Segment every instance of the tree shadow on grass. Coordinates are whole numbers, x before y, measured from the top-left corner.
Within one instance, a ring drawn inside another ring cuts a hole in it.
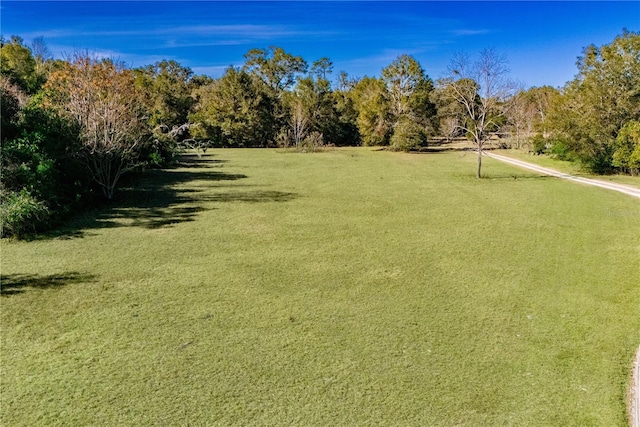
[[[523,182],[534,181],[542,181],[556,179],[556,177],[545,175],[525,172],[519,173],[503,173],[483,172],[482,176],[479,180],[474,172],[470,171],[465,173],[453,173],[452,176],[456,178],[479,183],[483,182],[494,181],[502,182],[511,181],[517,181],[522,180]]]
[[[491,173],[483,174],[482,179],[493,180],[543,180],[556,179],[556,177],[541,174],[529,173],[524,172],[522,173]]]
[[[173,165],[166,169],[189,168],[204,168],[219,167],[228,162],[228,160],[217,159],[213,159],[211,155],[204,155],[198,156],[194,154],[183,154],[178,157]]]
[[[284,202],[293,200],[297,197],[297,193],[274,191],[264,191],[259,190],[255,191],[231,192],[203,196],[202,199],[209,202],[239,202],[252,203],[275,202]]]
[[[7,296],[22,293],[28,289],[38,289],[55,288],[70,284],[95,282],[96,276],[87,274],[83,274],[76,272],[65,272],[65,273],[41,276],[39,275],[24,275],[20,274],[8,275],[2,275],[0,278],[0,295]]]
[[[252,185],[237,184],[234,182],[247,178],[245,174],[233,174],[210,169],[226,161],[213,159],[210,154],[199,158],[192,156],[181,156],[180,161],[189,163],[182,168],[171,168],[159,170],[150,170],[129,176],[116,192],[114,199],[100,208],[76,218],[57,230],[49,233],[41,238],[71,238],[84,237],[89,230],[120,227],[138,227],[153,230],[195,220],[202,211],[215,209],[206,203],[213,202],[282,202],[292,200],[296,194],[274,191],[244,190],[232,190],[236,188],[256,187]]]
[[[461,153],[469,153],[474,152],[475,149],[472,147],[457,147],[441,145],[442,146],[433,146],[423,147],[418,150],[412,152],[418,154],[439,154],[456,152]]]

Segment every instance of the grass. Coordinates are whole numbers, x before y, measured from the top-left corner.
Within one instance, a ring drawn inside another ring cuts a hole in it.
[[[313,154],[229,149],[213,151],[200,161],[190,156],[180,168],[151,172],[142,185],[122,190],[111,207],[78,219],[56,234],[31,242],[2,241],[1,355],[2,381],[0,424],[8,426],[65,425],[382,425],[477,426],[482,425],[625,426],[625,396],[633,353],[640,340],[639,300],[640,244],[638,201],[617,193],[537,175],[488,159],[483,163],[488,179],[474,179],[474,153],[406,154],[347,148]]]

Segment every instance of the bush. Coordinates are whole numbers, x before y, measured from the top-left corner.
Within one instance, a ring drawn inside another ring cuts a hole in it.
[[[553,157],[560,160],[574,161],[575,157],[571,149],[567,144],[560,140],[551,141],[551,145],[547,152]]]
[[[409,119],[401,119],[395,126],[390,141],[390,149],[393,151],[403,151],[407,152],[413,149],[416,149],[426,144],[427,140],[427,136],[425,130],[418,124],[414,121]]]
[[[548,141],[544,138],[542,134],[537,134],[531,139],[531,143],[533,147],[533,152],[538,155],[540,155],[546,152],[547,148]]]
[[[158,127],[149,136],[150,142],[147,143],[140,147],[139,156],[138,160],[144,166],[152,168],[159,168],[167,166],[173,162],[179,150],[177,142],[166,133],[163,133]]]
[[[20,106],[19,114],[3,115],[2,129],[5,130],[10,124],[14,132],[1,133],[0,155],[2,172],[1,198],[3,235],[12,235],[19,236],[27,231],[41,230],[64,219],[87,202],[91,192],[91,179],[85,166],[78,161],[76,154],[79,148],[78,137],[78,130],[72,122],[44,107],[40,96],[36,95]]]
[[[19,238],[26,234],[35,232],[39,225],[45,223],[49,216],[49,210],[44,203],[38,200],[25,189],[18,192],[10,192],[5,197],[4,190],[0,202],[0,233],[2,237],[9,236],[13,236]]]
[[[305,152],[313,152],[318,150],[325,146],[323,136],[321,133],[314,131],[304,138],[300,145],[299,150]]]
[[[45,143],[43,135],[37,132],[31,133],[24,132],[21,136],[15,139],[3,142],[2,152],[3,158],[3,183],[7,188],[15,190],[22,188],[26,188],[33,194],[42,199],[49,197],[56,192],[56,179],[53,160],[47,157],[47,153],[43,153],[42,147]]]

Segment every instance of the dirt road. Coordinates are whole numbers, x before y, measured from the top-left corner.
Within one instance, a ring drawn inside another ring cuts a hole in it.
[[[595,186],[623,193],[640,199],[640,188],[627,185],[608,182],[594,179],[579,177],[523,161],[502,155],[484,151],[483,154],[491,158],[540,173],[546,175],[554,176],[559,178],[566,179],[584,184]]]

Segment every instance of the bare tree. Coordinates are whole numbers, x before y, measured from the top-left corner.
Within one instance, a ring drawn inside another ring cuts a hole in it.
[[[53,55],[51,51],[48,47],[43,37],[37,37],[32,41],[31,46],[31,50],[33,54],[35,60],[36,66],[36,71],[40,73],[44,72],[45,68],[46,62],[53,59]]]
[[[520,149],[522,137],[526,138],[530,138],[533,133],[534,121],[538,113],[535,105],[527,94],[527,92],[521,90],[512,98],[511,107],[509,110],[508,120],[512,128],[512,133],[514,134],[516,141],[516,148]]]
[[[556,89],[550,86],[541,86],[543,87],[529,89],[530,97],[535,105],[535,110],[537,115],[537,119],[534,123],[534,127],[537,127],[537,131],[542,133],[543,137],[547,138],[549,134],[547,127],[547,118],[548,112],[553,104],[557,102],[557,98],[560,96],[560,92]]]
[[[308,130],[308,122],[307,113],[304,109],[302,100],[296,98],[291,109],[290,123],[292,132],[292,136],[295,144],[298,149],[305,138],[307,134]]]
[[[78,126],[83,147],[80,156],[103,191],[106,198],[111,199],[118,181],[122,174],[131,169],[135,164],[143,134],[144,125],[142,120],[140,99],[136,91],[133,73],[121,64],[107,59],[99,60],[92,58],[87,54],[75,54],[71,60],[65,63],[64,68],[53,73],[45,87],[51,105],[71,118]]]
[[[536,133],[540,133],[543,137],[548,138],[548,133],[546,123],[547,114],[550,109],[552,104],[559,95],[559,91],[549,86],[533,87],[526,90],[521,90],[515,95],[511,99],[508,117],[509,123],[516,138],[517,147],[520,148],[521,137],[530,138]]]
[[[447,116],[440,120],[440,134],[444,137],[446,142],[450,142],[457,136],[460,131],[459,119],[455,117],[451,116]]]
[[[480,52],[480,58],[473,64],[465,53],[456,54],[449,65],[449,77],[443,80],[447,88],[445,92],[461,105],[464,116],[458,122],[459,128],[472,138],[478,153],[477,172],[476,177],[481,178],[482,156],[483,146],[498,128],[505,114],[509,104],[508,102],[516,89],[516,85],[507,77],[509,72],[506,58],[492,49],[486,49]]]

